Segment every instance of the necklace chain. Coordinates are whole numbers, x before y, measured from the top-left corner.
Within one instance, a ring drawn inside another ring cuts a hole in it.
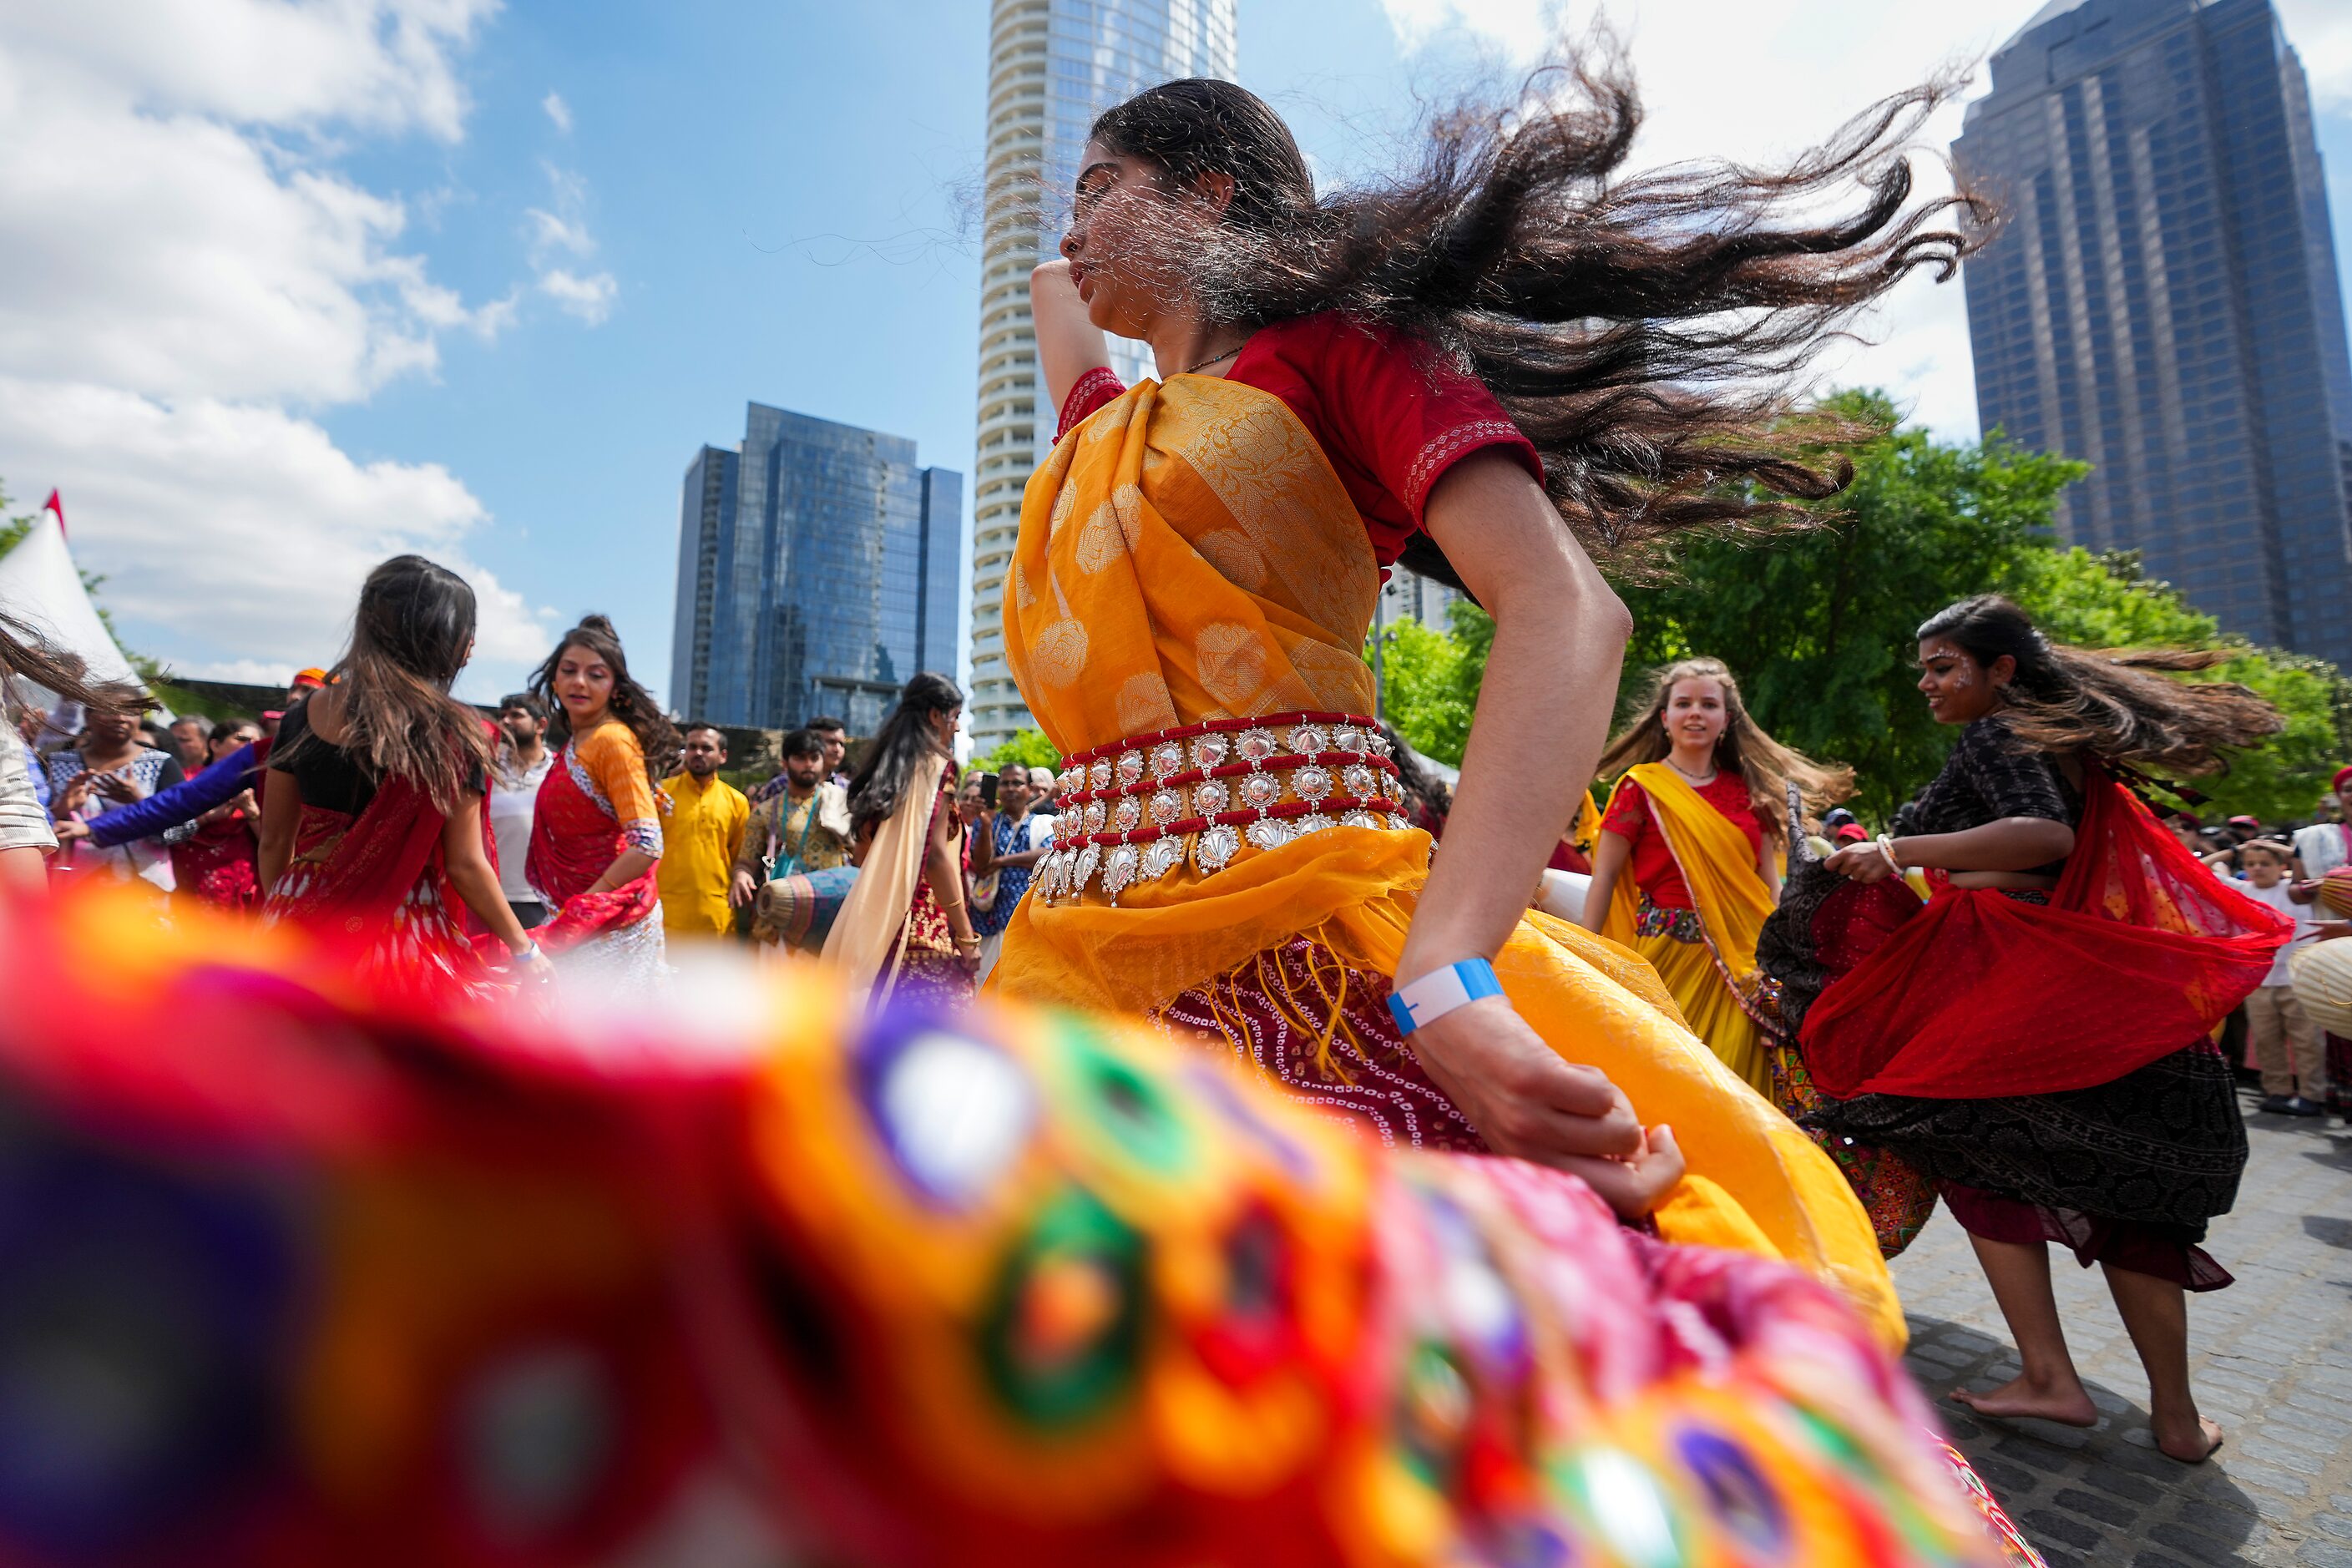
[[[1237,344],[1233,347],[1215,355],[1200,362],[1177,374],[1193,374],[1210,366],[1236,355],[1244,345]]]
[[[1669,756],[1664,759],[1669,767],[1686,779],[1696,784],[1701,784],[1710,782],[1719,772],[1719,767],[1710,767],[1705,774],[1696,774],[1683,768]]]

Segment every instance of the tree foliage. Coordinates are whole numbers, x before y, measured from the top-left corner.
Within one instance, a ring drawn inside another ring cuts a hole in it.
[[[2102,557],[2055,544],[2053,525],[2060,491],[2087,468],[2061,458],[2022,451],[1995,436],[1979,444],[1939,444],[1920,429],[1896,429],[1894,405],[1877,393],[1847,393],[1832,401],[1837,412],[1887,431],[1854,451],[1855,480],[1811,531],[1764,539],[1696,537],[1652,574],[1618,582],[1636,623],[1620,696],[1620,715],[1656,666],[1701,653],[1722,658],[1738,676],[1749,710],[1779,738],[1819,758],[1856,767],[1861,813],[1882,819],[1934,775],[1955,736],[1930,718],[1916,687],[1914,631],[1922,620],[1952,601],[1990,590],[2010,594],[2057,640],[2094,647],[2164,645],[2227,649],[2234,656],[2210,676],[2241,681],[2277,703],[2288,721],[2283,735],[2236,760],[2229,774],[2196,783],[2212,804],[2200,809],[2282,819],[2308,816],[2335,765],[2352,751],[2352,688],[2325,662],[2229,638],[2168,584],[2147,578],[2132,556]],[[1492,621],[1470,604],[1456,603],[1449,633],[1402,632],[1387,649],[1383,710],[1418,750],[1457,763],[1492,636]]]
[[[1060,763],[1060,754],[1040,730],[1033,728],[1021,731],[984,756],[975,757],[966,769],[967,776],[979,773],[996,773],[1008,764],[1016,763],[1027,768],[1058,769]]]

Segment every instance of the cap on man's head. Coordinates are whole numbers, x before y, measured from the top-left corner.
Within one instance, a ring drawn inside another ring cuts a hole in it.
[[[2336,771],[2331,782],[2331,789],[2341,792],[2348,780],[2352,780],[2352,764],[2348,764]]]
[[[313,667],[305,668],[296,673],[289,684],[293,689],[323,689],[328,683],[328,676],[324,669]]]
[[[1833,841],[1841,844],[1868,841],[1870,836],[1866,829],[1858,823],[1850,820],[1833,828],[1832,836]]]

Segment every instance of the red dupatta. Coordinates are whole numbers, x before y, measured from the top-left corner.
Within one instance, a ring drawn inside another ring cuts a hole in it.
[[[1947,884],[1825,991],[1807,1014],[1801,1037],[1803,1058],[1818,1089],[1838,1099],[1883,1092],[1945,1100],[2060,1093],[2102,1085],[2197,1041],[2264,981],[2276,951],[2292,936],[2292,922],[2236,892],[2178,844],[2141,803],[2095,762],[2085,762],[2084,806],[2074,849],[2047,906]]]
[[[544,777],[536,797],[526,868],[530,882],[558,908],[554,917],[530,933],[542,948],[557,952],[648,917],[658,908],[657,860],[637,878],[622,887],[591,894],[588,890],[629,846],[611,808],[583,789],[572,775],[569,742]]]

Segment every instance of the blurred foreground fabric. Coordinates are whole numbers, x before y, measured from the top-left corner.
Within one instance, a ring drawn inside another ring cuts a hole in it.
[[[1978,1563],[2000,1560],[1937,1454],[1917,1394],[1832,1293],[1787,1268],[1625,1231],[1580,1182],[1507,1159],[1385,1152],[1137,1026],[1013,1007],[866,1016],[814,965],[757,968],[713,952],[656,997],[557,993],[441,1008],[374,986],[341,952],[290,930],[174,913],[104,887],[0,913],[0,1564],[1360,1564],[1693,1565]]]

